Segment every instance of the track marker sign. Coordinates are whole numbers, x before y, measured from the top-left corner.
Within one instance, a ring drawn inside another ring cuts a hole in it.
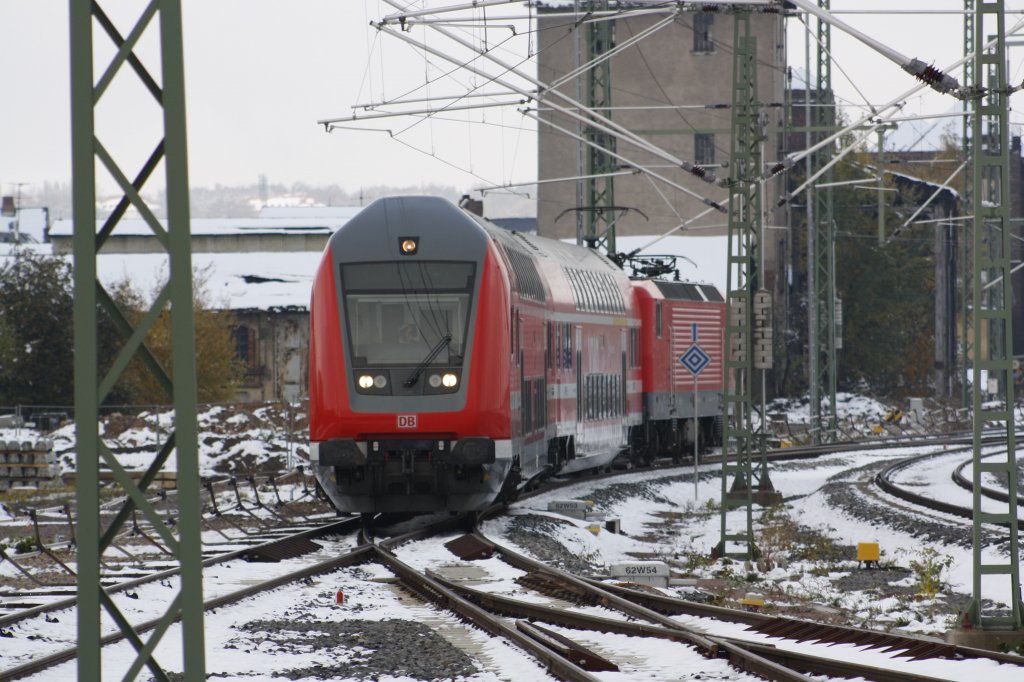
[[[698,338],[698,327],[697,323],[693,323],[692,328],[692,345],[680,356],[679,360],[682,365],[695,376],[699,375],[712,360],[697,342]]]

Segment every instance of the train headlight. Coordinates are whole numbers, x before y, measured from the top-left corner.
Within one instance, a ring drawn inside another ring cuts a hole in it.
[[[440,387],[442,380],[441,376],[437,374],[434,374],[429,377],[428,382],[431,387],[436,389],[436,388]]]
[[[402,255],[416,255],[418,248],[419,237],[399,237],[399,244]]]
[[[455,387],[458,382],[458,378],[456,374],[449,372],[444,374],[441,378],[441,382],[445,388],[451,388]]]
[[[370,389],[374,384],[374,379],[371,375],[366,374],[358,376],[358,384],[360,388],[365,389]]]
[[[373,385],[379,389],[383,389],[387,384],[387,378],[383,375],[378,375],[373,378]]]

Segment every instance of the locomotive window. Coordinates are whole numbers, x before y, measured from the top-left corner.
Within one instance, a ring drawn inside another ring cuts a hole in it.
[[[655,324],[656,330],[656,337],[661,339],[663,332],[663,321],[662,304],[659,300],[656,304],[656,320]]]
[[[350,345],[353,351],[353,368],[416,365],[440,346],[431,365],[460,366],[465,352],[475,271],[474,263],[421,261],[345,264],[341,265],[342,289]]]

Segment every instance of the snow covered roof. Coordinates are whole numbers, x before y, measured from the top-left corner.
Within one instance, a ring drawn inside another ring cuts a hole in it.
[[[240,310],[308,310],[312,282],[322,254],[318,252],[307,252],[192,253],[193,270],[205,279],[205,290],[209,296],[209,304],[218,309]],[[166,279],[167,257],[163,254],[100,254],[97,259],[98,277],[106,286],[128,279],[137,289],[149,293]]]
[[[258,219],[302,218],[309,219],[339,221],[346,221],[362,210],[363,206],[313,206],[309,207],[283,206],[264,206],[259,210]]]
[[[312,281],[322,252],[300,252],[192,253],[193,268],[204,281],[210,304],[215,308],[233,310],[308,310]],[[168,268],[166,253],[104,253],[97,256],[97,276],[108,289],[125,280],[130,281],[135,289],[148,296],[165,281]],[[51,245],[24,245],[23,250],[42,255],[52,255]],[[0,244],[0,265],[13,256],[14,245]],[[72,255],[62,255],[68,262],[72,262]]]
[[[354,215],[359,211],[359,207],[346,207],[331,215],[306,214],[288,217],[224,218],[211,219],[195,218],[191,220],[191,235],[214,236],[250,235],[261,234],[320,234],[329,235],[345,224]],[[117,236],[151,236],[152,232],[147,223],[139,217],[134,219],[122,219],[113,234]],[[57,220],[49,232],[51,237],[71,237],[73,233],[73,220]],[[104,221],[97,221],[97,232],[102,226]],[[167,220],[161,219],[160,224],[166,228]],[[294,213],[298,209],[286,209]]]
[[[886,174],[890,175],[899,180],[900,179],[908,181],[912,183],[923,185],[928,187],[929,192],[933,192],[941,188],[942,191],[948,193],[953,201],[959,201],[961,197],[958,191],[948,185],[936,183],[904,172],[900,172],[887,169]]]
[[[206,280],[205,288],[214,307],[232,310],[307,310],[313,278],[322,252],[300,252],[192,253],[193,266]],[[726,288],[726,237],[670,236],[643,251],[648,254],[685,256],[697,265],[680,259],[677,264],[683,279],[714,284],[723,293]],[[127,279],[139,290],[148,294],[166,278],[167,256],[160,253],[101,253],[97,258],[98,278],[108,287]],[[655,238],[648,236],[618,236],[617,248],[627,252],[650,243]],[[0,260],[11,255],[12,246],[0,244]],[[33,252],[50,254],[50,245],[32,246]]]

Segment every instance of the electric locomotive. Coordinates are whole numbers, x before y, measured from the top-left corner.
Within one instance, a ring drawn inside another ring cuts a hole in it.
[[[413,196],[379,199],[364,209],[330,238],[315,277],[310,308],[310,460],[319,483],[338,510],[363,513],[481,510],[545,473],[604,467],[623,452],[647,458],[659,451],[681,449],[687,412],[692,413],[692,388],[647,375],[644,364],[679,351],[670,334],[689,317],[671,312],[658,333],[647,338],[642,317],[675,309],[663,300],[683,301],[676,289],[638,289],[615,263],[596,251],[532,235],[506,231],[438,197]],[[707,347],[721,371],[721,332],[721,304],[699,294],[689,307],[716,307],[700,338],[720,341]],[[697,401],[705,424],[721,401]],[[713,381],[700,387],[712,391]]]

